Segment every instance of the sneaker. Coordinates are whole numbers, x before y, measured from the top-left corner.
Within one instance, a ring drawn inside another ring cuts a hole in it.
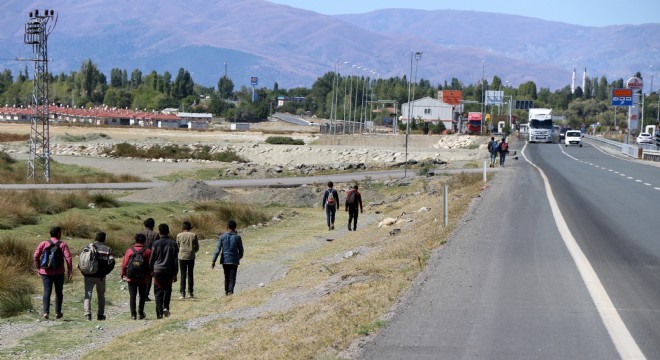
[[[191,292],[189,295],[190,300],[191,299],[195,298],[194,297],[194,296]]]
[[[168,317],[170,316],[170,312],[169,309],[164,309],[163,311],[163,315],[164,317]]]
[[[44,313],[43,316],[44,319],[47,320],[49,319],[49,313]]]
[[[101,321],[106,320],[106,316],[101,314],[100,314],[98,315],[97,316],[97,320]]]
[[[56,319],[59,319],[63,317],[63,313],[57,313],[56,315]]]
[[[139,320],[141,320],[145,319],[146,315],[144,312],[140,312],[139,315]]]
[[[161,315],[160,313],[158,316],[157,314],[157,319],[162,319],[163,317],[162,313]]]
[[[332,230],[332,227],[330,226],[328,226],[328,230]]]
[[[137,318],[137,316],[136,315],[132,315],[131,318],[132,320],[136,320]]]
[[[92,318],[91,314],[86,314],[88,315],[85,315],[86,320],[91,321],[92,319]]]
[[[181,295],[179,299],[181,299],[182,300],[186,298],[186,297],[185,293],[181,293]]]
[[[331,225],[331,230],[334,230],[334,225]]]
[[[348,229],[348,231],[351,231],[351,228],[349,224]]]

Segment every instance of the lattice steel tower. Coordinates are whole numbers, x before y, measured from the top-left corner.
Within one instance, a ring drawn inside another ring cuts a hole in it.
[[[38,9],[29,13],[29,19],[25,26],[24,42],[33,46],[33,58],[28,59],[34,63],[34,70],[31,123],[31,132],[29,144],[30,148],[27,178],[32,179],[43,178],[44,182],[49,182],[50,177],[49,111],[48,76],[47,38],[57,24],[57,16],[54,10],[46,10],[41,15]]]

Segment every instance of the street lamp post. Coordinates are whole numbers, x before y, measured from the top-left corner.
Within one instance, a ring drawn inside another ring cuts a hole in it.
[[[481,113],[481,133],[483,136],[485,121],[484,123],[485,117],[484,111],[485,101],[485,59],[482,59],[482,77],[481,88],[482,92]]]
[[[408,116],[406,124],[405,152],[404,177],[407,177],[408,159],[409,130],[411,118],[414,114],[412,112],[412,103],[414,100],[414,92],[416,83],[416,79],[417,69],[418,63],[422,56],[422,52],[418,51],[419,52],[411,52],[410,74],[411,78],[413,76],[412,72],[413,56],[416,61],[415,73],[414,78],[415,76],[414,83],[412,89],[412,102],[411,100],[411,85],[409,80],[408,108]]]

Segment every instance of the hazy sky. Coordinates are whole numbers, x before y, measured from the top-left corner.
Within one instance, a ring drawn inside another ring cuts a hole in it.
[[[432,10],[440,10],[444,9],[482,11],[525,16],[586,26],[600,26],[630,24],[658,23],[660,18],[660,0],[549,0],[402,0],[268,0],[274,3],[283,4],[297,8],[309,10],[328,15],[362,13],[380,9],[393,8],[406,8]]]

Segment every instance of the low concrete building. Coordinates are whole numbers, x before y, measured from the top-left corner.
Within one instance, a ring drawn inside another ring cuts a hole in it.
[[[411,116],[413,119],[435,123],[443,122],[447,129],[452,129],[453,114],[454,108],[452,105],[445,103],[441,100],[434,99],[430,97],[425,97],[409,103],[402,103],[400,120],[404,123],[407,123],[408,119],[408,112],[409,104],[412,104],[411,111]]]

